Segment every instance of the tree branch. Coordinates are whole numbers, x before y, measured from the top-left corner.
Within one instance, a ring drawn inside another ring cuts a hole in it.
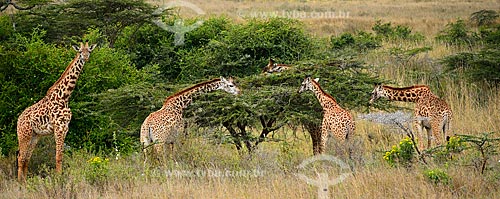
[[[9,5],[12,5],[15,9],[20,10],[28,10],[33,8],[37,5],[31,5],[27,7],[22,7],[18,5],[10,0],[8,0],[4,3],[0,3],[0,12],[1,12],[7,9]]]

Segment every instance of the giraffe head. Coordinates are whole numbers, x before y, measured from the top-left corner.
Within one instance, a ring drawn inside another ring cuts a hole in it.
[[[269,60],[268,65],[267,65],[264,67],[262,72],[264,73],[265,72],[270,72],[273,68],[275,64],[275,61],[271,58],[269,58]]]
[[[72,45],[73,49],[79,53],[79,59],[85,61],[85,62],[88,61],[90,54],[94,49],[97,45],[98,44],[94,44],[89,46],[88,41],[87,42],[86,40],[85,45],[82,43],[81,42],[79,47],[76,45]]]
[[[311,77],[306,77],[302,83],[300,89],[298,91],[299,94],[305,91],[309,90],[313,91],[314,88],[313,83],[313,82],[317,83],[319,80],[319,78],[313,79],[309,78]]]
[[[275,61],[271,58],[269,58],[269,62],[268,65],[265,66],[262,71],[264,73],[268,73],[283,72],[285,70],[289,69],[290,66],[286,64],[281,64],[275,63]]]
[[[378,99],[382,97],[387,97],[387,95],[384,89],[383,90],[383,85],[381,84],[376,84],[374,88],[374,89],[371,94],[371,98],[369,102],[371,104],[373,103]]]
[[[227,79],[223,78],[225,77],[220,77],[221,84],[220,85],[218,88],[218,89],[223,90],[229,93],[234,95],[238,95],[240,92],[239,88],[237,88],[232,77],[230,77]]]

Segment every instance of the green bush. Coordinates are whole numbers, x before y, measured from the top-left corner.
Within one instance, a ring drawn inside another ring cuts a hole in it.
[[[71,38],[81,38],[88,28],[99,28],[107,38],[110,45],[112,46],[117,38],[125,27],[137,24],[150,23],[154,11],[152,5],[147,3],[143,0],[98,0],[94,1],[78,0],[71,0],[58,3],[53,3],[33,9],[28,12],[16,12],[17,32],[23,34],[29,34],[33,28],[37,27],[44,30],[48,33],[44,38],[47,42],[70,44]]]
[[[440,184],[447,185],[450,183],[451,179],[448,174],[444,171],[440,169],[436,168],[437,169],[429,169],[424,171],[424,177],[429,181],[435,184]]]
[[[383,157],[385,161],[389,163],[392,166],[396,166],[399,164],[403,166],[408,167],[412,165],[410,164],[414,161],[415,155],[414,143],[412,142],[410,138],[406,138],[399,142],[399,145],[394,145],[390,151],[386,151]]]
[[[376,33],[377,37],[378,37],[386,39],[394,39],[411,40],[415,41],[424,39],[423,35],[418,33],[413,33],[412,35],[412,31],[410,27],[401,25],[397,25],[394,27],[390,22],[386,23],[382,23],[382,21],[378,19],[372,28],[372,30]]]
[[[454,23],[451,23],[447,24],[446,28],[440,32],[436,38],[438,41],[442,41],[448,45],[467,46],[472,46],[476,42],[476,38],[475,34],[474,34],[468,30],[464,20],[459,20]]]
[[[232,76],[243,76],[257,74],[261,72],[262,68],[270,57],[283,59],[291,61],[303,59],[314,55],[314,43],[310,37],[306,34],[301,24],[295,20],[276,18],[272,18],[264,20],[254,19],[242,24],[232,24],[228,23],[225,27],[219,24],[220,19],[215,19],[218,23],[205,22],[210,29],[222,28],[226,29],[230,26],[230,30],[222,31],[220,35],[199,48],[183,49],[177,52],[184,58],[177,63],[181,71],[177,79],[181,81],[187,81],[191,82],[204,79],[207,77],[234,75]],[[173,66],[160,66],[164,72],[164,68]],[[203,25],[199,31],[205,31]],[[198,34],[196,28],[192,34]]]
[[[479,26],[486,26],[494,24],[496,19],[498,19],[499,15],[496,11],[492,10],[483,10],[485,9],[478,11],[471,14],[470,19],[471,21]]]
[[[344,33],[338,37],[336,37],[332,36],[330,39],[330,43],[333,49],[336,50],[345,50],[346,48],[350,48],[357,51],[364,51],[377,48],[381,46],[381,44],[380,40],[370,33],[364,32],[365,31],[361,31],[354,34],[348,33]]]

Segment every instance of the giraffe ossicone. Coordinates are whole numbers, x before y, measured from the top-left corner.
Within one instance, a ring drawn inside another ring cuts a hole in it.
[[[77,80],[83,69],[85,62],[87,62],[91,53],[97,45],[95,44],[89,46],[88,41],[84,44],[80,42],[80,46],[72,46],[77,52],[75,57],[65,70],[58,80],[49,88],[45,96],[35,104],[25,109],[18,118],[17,125],[17,134],[19,147],[17,160],[18,168],[18,181],[25,181],[27,173],[28,164],[34,149],[40,137],[54,134],[56,145],[56,172],[62,172],[62,161],[64,146],[64,140],[68,131],[72,115],[69,105],[69,98],[76,85]]]

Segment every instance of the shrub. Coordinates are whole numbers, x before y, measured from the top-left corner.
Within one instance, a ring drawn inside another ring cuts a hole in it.
[[[471,21],[479,26],[486,26],[494,24],[496,19],[498,19],[499,15],[496,11],[492,10],[483,10],[485,9],[478,11],[471,14],[470,19]]]
[[[442,41],[448,45],[454,45],[461,46],[465,45],[470,47],[471,46],[475,43],[476,39],[475,35],[468,30],[464,20],[459,20],[454,23],[451,23],[447,24],[445,29],[441,31],[440,32],[436,38],[438,41]]]
[[[450,183],[451,179],[448,175],[447,173],[440,169],[436,168],[437,169],[429,169],[424,171],[424,177],[429,181],[435,184],[442,184],[446,185]]]
[[[414,40],[421,40],[424,38],[423,35],[418,33],[412,34],[412,31],[410,27],[401,25],[398,25],[394,27],[390,22],[386,23],[382,23],[382,21],[378,19],[372,28],[372,29],[376,34],[379,37],[387,39],[393,39]]]
[[[401,141],[400,141],[398,145],[394,145],[390,151],[386,151],[383,157],[385,161],[389,163],[392,166],[396,166],[399,164],[403,165],[403,166],[407,167],[411,166],[411,164],[415,156],[414,144],[411,140],[410,138],[406,138]]]
[[[202,22],[200,26],[185,34],[185,40],[183,45],[173,45],[174,35],[167,31],[152,25],[146,25],[140,28],[127,28],[124,32],[124,37],[119,38],[115,46],[131,54],[131,58],[138,68],[154,65],[159,65],[163,77],[168,81],[181,82],[197,82],[211,77],[226,76],[242,76],[260,73],[269,58],[292,60],[298,60],[317,55],[314,50],[319,49],[313,39],[305,33],[303,26],[298,20],[280,18],[260,19],[253,19],[241,24],[236,24],[224,17],[212,17]],[[175,23],[176,17],[163,20],[167,24]],[[198,19],[190,19],[185,23],[190,23]]]
[[[97,186],[101,188],[106,184],[108,176],[109,170],[108,165],[109,159],[105,158],[104,159],[98,156],[92,158],[87,161],[88,164],[86,168],[85,175],[86,180],[92,185]]]
[[[360,31],[354,35],[350,33],[343,33],[341,36],[337,37],[332,36],[330,39],[330,43],[333,49],[343,49],[350,48],[354,50],[360,51],[364,51],[377,48],[381,46],[381,42],[374,36],[370,33],[364,32],[365,31]]]

